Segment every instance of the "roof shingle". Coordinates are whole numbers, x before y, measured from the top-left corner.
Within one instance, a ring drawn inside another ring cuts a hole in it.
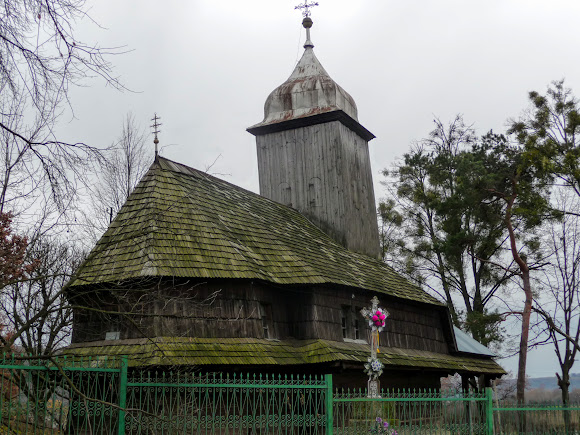
[[[278,284],[335,284],[375,291],[402,298],[432,304],[440,304],[437,300],[399,275],[383,262],[348,250],[330,238],[298,211],[194,169],[163,158],[158,157],[78,271],[70,286],[104,283],[146,277],[164,277],[257,279]]]
[[[236,365],[240,366],[265,365],[294,365],[324,363],[335,361],[356,362],[366,362],[371,353],[368,344],[348,343],[325,340],[272,340],[249,338],[219,338],[157,337],[152,339],[137,339],[73,344],[66,349],[65,354],[86,357],[128,355],[130,366],[173,365]],[[413,349],[382,347],[378,356],[386,367],[413,367],[427,369],[497,374],[506,374],[505,370],[490,358],[483,358],[443,354]]]

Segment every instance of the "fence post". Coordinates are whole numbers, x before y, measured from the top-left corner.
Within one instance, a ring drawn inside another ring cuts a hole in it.
[[[333,435],[333,389],[332,374],[325,374],[326,394],[326,435]]]
[[[486,387],[486,410],[487,432],[488,435],[493,435],[494,431],[493,406],[493,392],[491,387]]]
[[[128,360],[127,356],[122,356],[120,363],[120,371],[119,378],[120,376],[119,389],[119,408],[120,406],[118,417],[119,415],[118,426],[118,435],[125,435],[125,422],[126,406],[127,384],[128,364]]]

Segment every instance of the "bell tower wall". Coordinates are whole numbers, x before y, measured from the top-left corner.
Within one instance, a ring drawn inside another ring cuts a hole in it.
[[[299,127],[256,136],[257,146],[260,194],[266,197],[297,209],[330,236],[348,249],[374,257],[379,257],[379,240],[372,175],[368,146],[368,142],[338,120],[324,123]]]

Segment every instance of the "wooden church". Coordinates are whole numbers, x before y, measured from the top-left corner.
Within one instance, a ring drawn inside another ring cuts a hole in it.
[[[375,295],[391,314],[380,336],[380,359],[385,368],[381,380],[383,387],[438,387],[440,377],[459,372],[465,378],[479,376],[488,381],[505,373],[487,349],[453,327],[446,306],[399,275],[379,259],[379,241],[368,144],[375,136],[358,122],[356,105],[352,97],[331,79],[314,54],[310,33],[312,22],[308,16],[303,22],[307,35],[304,53],[288,80],[272,92],[266,101],[264,121],[247,129],[257,140],[260,196],[180,163],[158,156],[67,288],[68,294],[81,308],[75,311],[72,343],[66,352],[79,355],[128,355],[130,367],[177,367],[204,371],[298,373],[334,373],[335,386],[365,386],[367,377],[362,370],[369,357],[369,326],[359,313]]]

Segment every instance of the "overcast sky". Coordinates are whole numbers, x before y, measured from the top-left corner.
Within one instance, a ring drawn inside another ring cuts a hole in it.
[[[508,118],[518,116],[527,106],[527,93],[532,90],[544,91],[551,81],[562,78],[580,96],[580,25],[580,2],[576,0],[406,0],[397,2],[381,0],[319,0],[320,6],[312,9],[312,39],[317,57],[333,79],[352,95],[359,109],[359,121],[378,137],[369,144],[377,199],[382,196],[379,171],[388,166],[409,149],[410,143],[427,135],[432,128],[434,115],[447,122],[459,113],[481,133],[504,130]],[[102,26],[101,30],[86,19],[78,27],[80,39],[106,47],[123,46],[131,52],[111,58],[116,71],[131,92],[119,92],[95,80],[71,94],[76,119],[63,118],[60,128],[66,140],[79,140],[95,145],[110,145],[119,134],[123,117],[130,111],[145,128],[156,111],[162,119],[160,142],[164,156],[202,170],[218,159],[210,171],[235,184],[257,192],[258,186],[255,139],[244,129],[263,120],[263,105],[269,93],[288,78],[303,51],[304,35],[300,12],[293,10],[300,0],[163,0],[94,0],[89,15]],[[529,372],[531,376],[553,375],[557,368],[550,352],[529,359]],[[513,360],[504,364],[513,371]]]

